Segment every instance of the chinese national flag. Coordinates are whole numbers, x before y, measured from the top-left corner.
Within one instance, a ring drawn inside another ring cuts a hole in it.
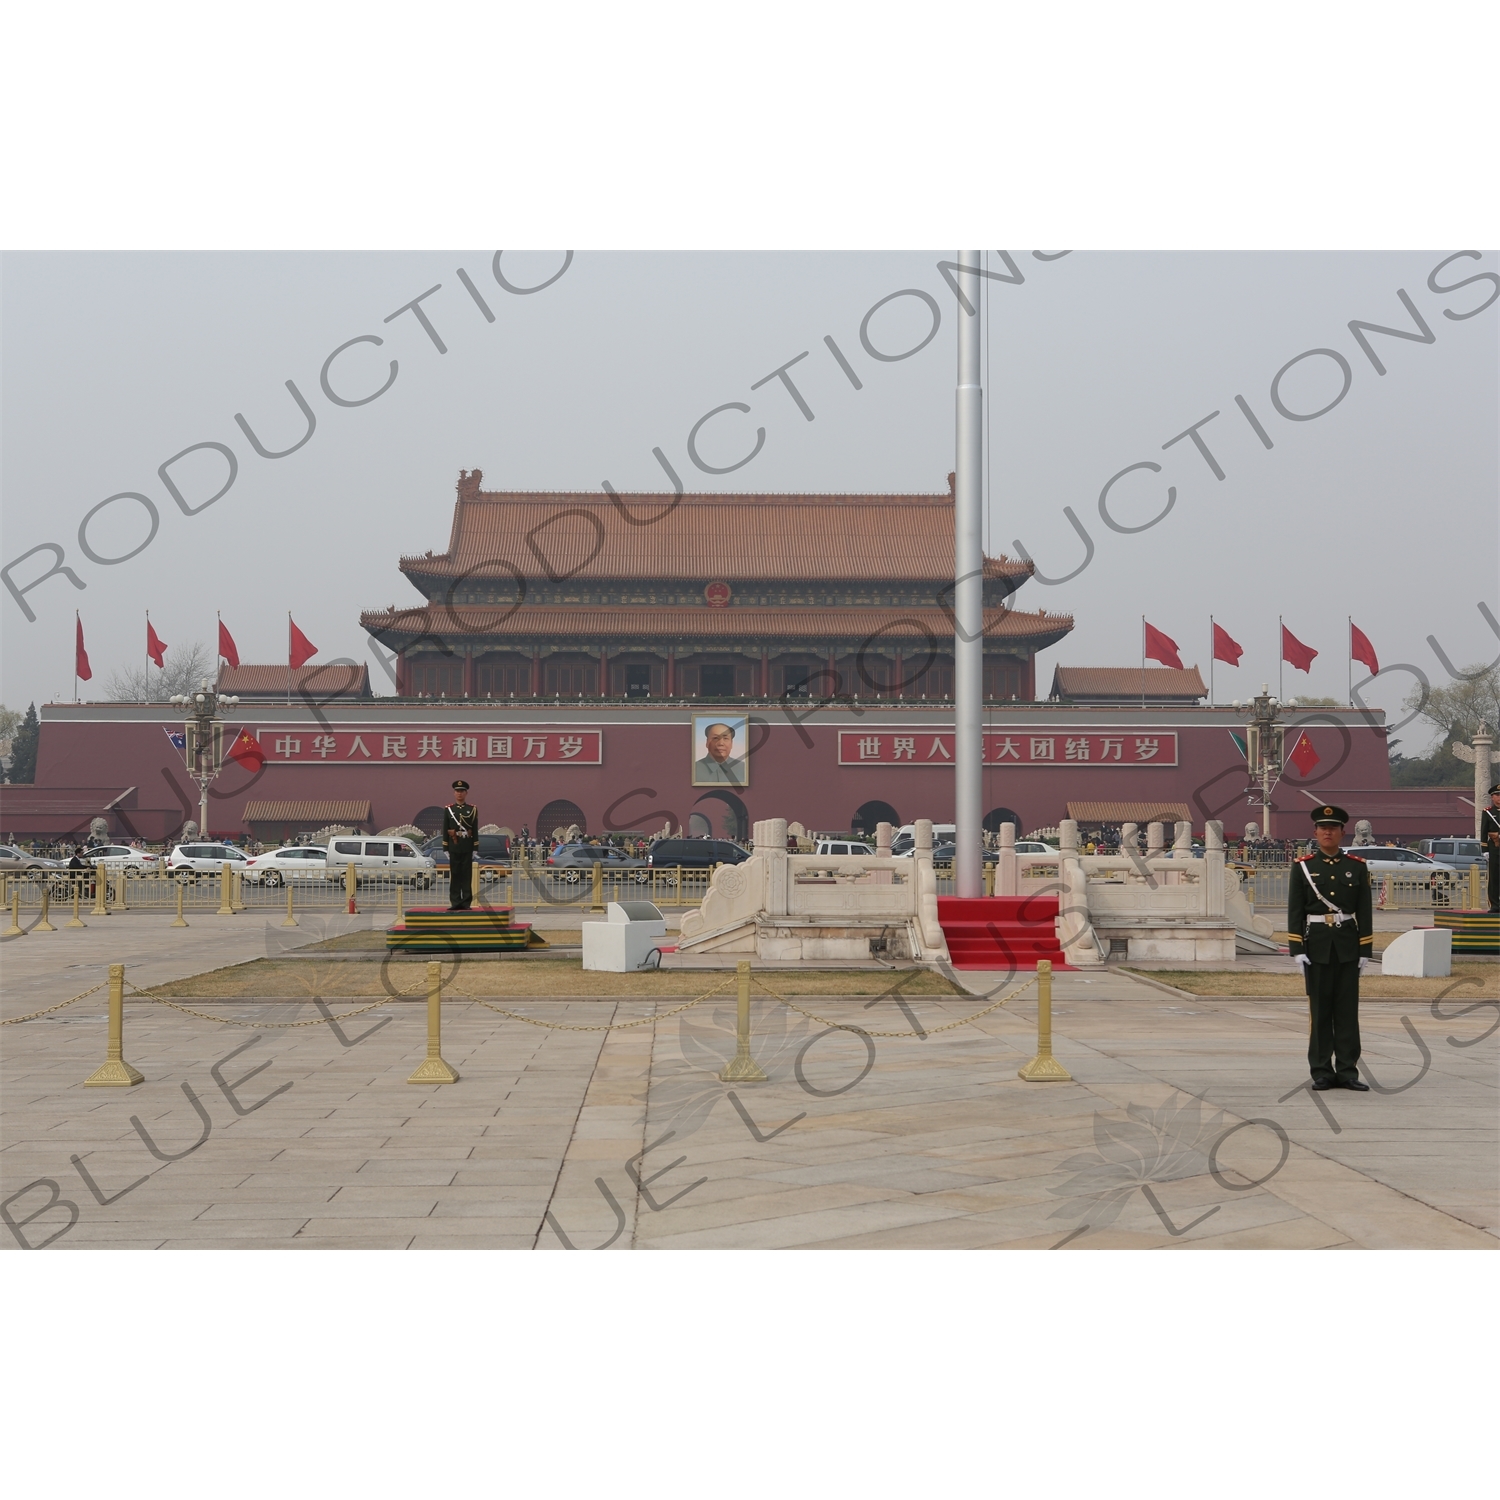
[[[237,761],[254,771],[259,771],[264,764],[265,756],[263,748],[255,736],[243,729],[227,752],[227,758]]]
[[[1144,654],[1147,659],[1155,660],[1167,666],[1181,670],[1183,666],[1179,656],[1177,643],[1148,623],[1144,623],[1145,647]]]
[[[146,648],[148,657],[159,669],[164,668],[164,655],[168,645],[159,638],[147,616],[147,641]]]
[[[1303,732],[1300,736],[1289,757],[1290,763],[1297,768],[1299,774],[1305,777],[1310,774],[1320,760],[1307,734]]]
[[[1233,666],[1238,666],[1244,649],[1220,626],[1216,622],[1213,627],[1213,658]]]
[[[1353,660],[1358,661],[1367,666],[1372,674],[1379,674],[1378,660],[1373,645],[1365,634],[1351,622],[1350,656]]]
[[[218,653],[232,668],[239,669],[240,662],[235,642],[221,619],[218,625]]]
[[[1309,671],[1314,659],[1319,653],[1314,649],[1302,643],[1283,625],[1281,630],[1282,642],[1282,659],[1305,673]]]
[[[85,646],[84,634],[81,622],[81,617],[75,615],[76,630],[75,651],[75,674],[78,679],[86,681],[91,679],[92,675],[91,667]]]
[[[298,628],[289,616],[289,666],[294,669],[301,667],[316,654],[318,649]]]

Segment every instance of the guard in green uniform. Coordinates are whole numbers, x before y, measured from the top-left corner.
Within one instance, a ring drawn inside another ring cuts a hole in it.
[[[1482,811],[1480,823],[1481,837],[1488,856],[1488,883],[1487,887],[1488,909],[1491,914],[1500,912],[1500,782],[1489,789],[1490,805]]]
[[[1309,1064],[1314,1090],[1339,1088],[1368,1092],[1356,1069],[1361,1050],[1358,1014],[1359,978],[1373,951],[1372,883],[1366,863],[1340,851],[1348,813],[1328,804],[1313,811],[1318,850],[1292,864],[1289,880],[1288,933],[1292,958],[1303,970],[1310,1005]]]
[[[444,809],[442,840],[450,863],[450,910],[468,910],[472,903],[472,864],[478,836],[479,824],[477,810],[467,802],[469,784],[461,779],[452,784],[456,800]]]

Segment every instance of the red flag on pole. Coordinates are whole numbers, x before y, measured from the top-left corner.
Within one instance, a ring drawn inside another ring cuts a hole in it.
[[[1320,760],[1307,734],[1303,731],[1288,759],[1297,769],[1300,774],[1305,777],[1310,774]]]
[[[1367,636],[1350,621],[1351,638],[1350,643],[1350,655],[1352,660],[1356,660],[1367,666],[1372,674],[1379,674],[1378,659],[1373,645]]]
[[[296,626],[289,614],[289,666],[293,669],[299,668],[316,654],[318,649]]]
[[[85,681],[92,679],[92,672],[85,646],[84,632],[81,623],[81,617],[75,612],[76,635],[75,646],[75,677]]]
[[[1314,659],[1319,653],[1314,649],[1299,641],[1283,624],[1281,630],[1282,642],[1281,659],[1304,673],[1309,671]]]
[[[227,752],[227,758],[232,759],[246,766],[253,771],[259,771],[264,764],[265,752],[256,737],[247,730],[242,730]]]
[[[1238,667],[1244,649],[1216,622],[1213,628],[1213,659]]]
[[[1182,670],[1183,664],[1180,659],[1177,643],[1165,634],[1149,624],[1145,622],[1145,657],[1159,662],[1170,667]]]
[[[240,662],[235,642],[221,619],[218,624],[218,653],[232,668],[239,669]]]
[[[149,659],[160,669],[164,668],[164,656],[168,644],[161,640],[151,624],[148,613],[147,618],[147,634],[146,651]]]

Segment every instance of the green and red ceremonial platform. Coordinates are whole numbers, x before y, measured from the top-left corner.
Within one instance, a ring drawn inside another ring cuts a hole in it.
[[[513,908],[508,905],[454,910],[445,907],[413,908],[386,930],[387,950],[417,952],[504,952],[548,948],[548,944],[529,923],[513,921]]]
[[[1437,911],[1433,914],[1436,927],[1453,931],[1452,950],[1454,954],[1500,955],[1500,914],[1483,912],[1451,912]]]

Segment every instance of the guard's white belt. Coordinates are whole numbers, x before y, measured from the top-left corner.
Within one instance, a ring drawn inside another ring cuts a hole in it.
[[[1318,925],[1337,925],[1356,920],[1354,913],[1335,913],[1329,912],[1321,914],[1312,914],[1307,917],[1307,927]]]

